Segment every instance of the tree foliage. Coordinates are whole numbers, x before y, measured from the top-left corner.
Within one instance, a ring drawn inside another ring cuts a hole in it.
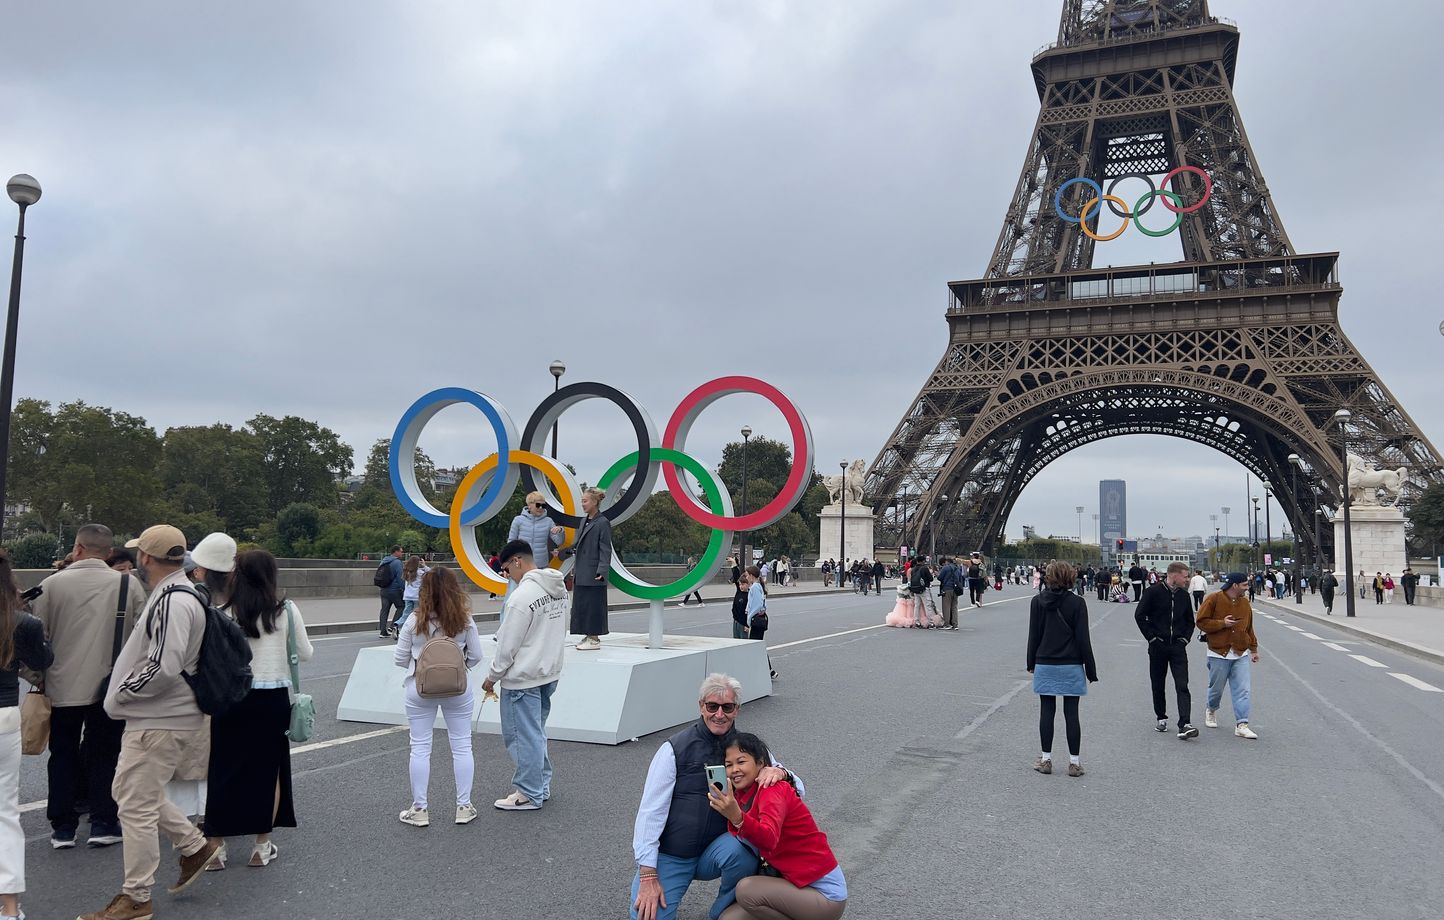
[[[266,487],[266,509],[272,516],[291,503],[307,503],[323,507],[335,507],[339,501],[336,480],[349,474],[353,466],[353,451],[336,433],[312,421],[293,416],[278,418],[260,413],[246,424],[256,438],[263,464],[262,479]]]
[[[1016,562],[1037,563],[1055,560],[1084,563],[1101,561],[1100,548],[1093,544],[1081,544],[1067,541],[1040,538],[1029,540],[1024,540],[999,546],[994,555],[996,559]]]
[[[1411,530],[1409,542],[1415,556],[1436,556],[1444,545],[1444,483],[1435,483],[1427,487],[1410,509],[1408,515]]]

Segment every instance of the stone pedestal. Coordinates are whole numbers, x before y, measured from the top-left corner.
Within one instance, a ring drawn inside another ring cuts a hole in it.
[[[819,514],[819,558],[851,561],[861,559],[872,559],[874,554],[874,538],[875,516],[869,506],[848,504],[845,509],[845,523],[843,519],[844,508],[839,503],[823,507]],[[840,537],[846,545],[840,546]],[[845,526],[845,536],[841,531]]]
[[[1399,508],[1367,505],[1350,507],[1352,538],[1352,576],[1362,570],[1371,581],[1376,572],[1392,574],[1396,583],[1407,564],[1405,540],[1405,517]],[[1334,549],[1337,571],[1342,571],[1344,566],[1344,533],[1343,516],[1341,512],[1334,519],[1335,535]]]

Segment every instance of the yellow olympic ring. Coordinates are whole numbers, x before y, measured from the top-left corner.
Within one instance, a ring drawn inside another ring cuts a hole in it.
[[[492,593],[504,594],[508,587],[508,580],[492,569],[476,542],[475,525],[461,525],[461,513],[486,486],[485,477],[496,470],[499,454],[493,453],[475,466],[463,477],[452,500],[449,515],[451,544],[459,565],[472,581]],[[513,450],[508,453],[508,463],[528,466],[542,472],[560,498],[564,513],[577,515],[580,504],[580,490],[567,469],[550,457],[530,451]],[[564,527],[561,548],[570,547],[575,537],[575,529]],[[562,569],[569,568],[571,562],[553,558],[549,564],[549,568]]]
[[[1109,241],[1118,237],[1128,229],[1129,222],[1126,217],[1119,229],[1110,235],[1102,236],[1095,234],[1089,229],[1086,220],[1080,221],[1080,226],[1085,235],[1096,241]],[[1102,195],[1101,201],[1115,202],[1128,211],[1128,203],[1115,196],[1109,195]],[[1094,206],[1100,204],[1100,197],[1095,197],[1086,204],[1081,213],[1086,215]]]

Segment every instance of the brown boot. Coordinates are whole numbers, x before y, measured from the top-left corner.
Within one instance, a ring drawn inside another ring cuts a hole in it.
[[[125,894],[119,894],[102,910],[82,915],[76,920],[150,920],[153,916],[151,901],[137,903],[129,896]]]
[[[172,894],[179,893],[195,882],[205,870],[219,859],[218,855],[223,841],[208,839],[200,850],[190,856],[181,856],[179,860],[180,874],[177,882],[167,890]]]

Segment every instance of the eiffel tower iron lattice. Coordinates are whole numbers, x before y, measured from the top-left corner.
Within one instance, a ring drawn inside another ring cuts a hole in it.
[[[1295,534],[1312,544],[1314,508],[1336,503],[1345,471],[1330,420],[1337,408],[1350,409],[1349,447],[1382,465],[1411,471],[1404,505],[1428,482],[1444,479],[1440,456],[1339,327],[1338,253],[1297,254],[1292,247],[1243,128],[1232,88],[1240,33],[1235,24],[1210,16],[1207,0],[1065,0],[1057,42],[1037,53],[1031,62],[1041,107],[1024,165],[984,279],[950,283],[948,349],[869,469],[865,495],[880,512],[879,534],[916,547],[931,526],[949,549],[992,551],[1019,493],[1047,464],[1080,446],[1110,437],[1143,433],[1174,436],[1216,448],[1271,483]],[[1158,177],[1182,166],[1198,167],[1213,179],[1209,197],[1195,172],[1181,173],[1170,185],[1186,204],[1178,231],[1184,261],[1093,269],[1095,236],[1108,207],[1097,203],[1080,225],[1059,214],[1078,215],[1096,194],[1083,182],[1068,187],[1055,210],[1055,194],[1070,178],[1087,177],[1106,190],[1120,176]],[[1316,476],[1290,477],[1287,456],[1298,453]]]

